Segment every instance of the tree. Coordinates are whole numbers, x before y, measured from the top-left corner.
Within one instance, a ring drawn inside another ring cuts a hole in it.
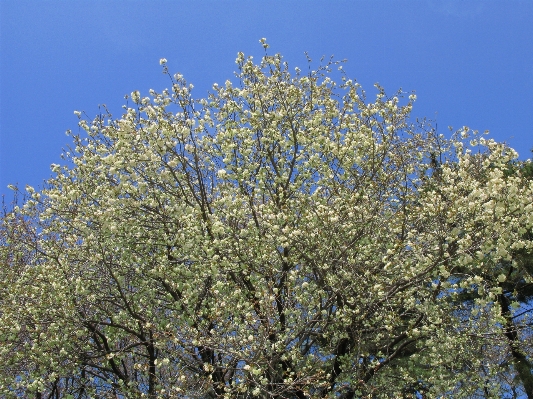
[[[498,362],[504,368],[510,364],[514,365],[510,369],[514,377],[509,380],[507,376],[507,385],[512,386],[513,390],[517,387],[522,387],[527,398],[533,398],[533,367],[531,360],[533,353],[527,342],[531,336],[531,322],[530,315],[533,296],[533,285],[528,281],[528,277],[533,271],[533,259],[530,252],[524,250],[519,246],[510,251],[511,259],[497,260],[492,270],[478,272],[484,274],[484,280],[492,280],[491,285],[500,285],[502,292],[498,294],[497,299],[500,308],[501,316],[505,322],[504,327],[506,342],[498,344],[496,352],[501,352],[501,345],[509,349],[492,361]],[[529,180],[533,177],[531,162],[511,162],[504,172],[504,177],[515,176]],[[469,304],[475,313],[476,306],[475,302],[481,295],[474,291],[463,291],[453,300]],[[531,231],[525,231],[525,240],[532,241]],[[457,269],[455,275],[457,279],[461,279],[463,271]]]
[[[380,86],[375,101],[368,103],[359,85],[340,72],[340,86],[332,78],[339,63],[331,61],[306,74],[297,69],[293,76],[279,55],[265,55],[258,66],[239,52],[237,82],[214,87],[207,99],[195,100],[182,75],[171,76],[172,89],[143,98],[135,91],[120,120],[106,113],[89,122],[79,117],[82,133],[73,135],[74,146],[65,155],[70,165],[52,165],[55,175],[41,192],[29,188],[30,200],[4,217],[2,228],[2,273],[11,278],[2,280],[0,354],[8,360],[0,369],[0,384],[3,394],[31,397],[255,397],[292,398],[323,397],[413,397],[443,395],[469,397],[480,392],[497,398],[503,388],[495,377],[507,371],[487,362],[487,351],[505,340],[505,322],[498,297],[502,292],[500,281],[491,279],[501,261],[512,260],[512,250],[531,251],[532,185],[519,174],[504,178],[504,171],[517,154],[513,150],[463,129],[449,141],[409,118],[415,95],[388,97]],[[452,299],[472,290],[478,293],[474,307]],[[465,143],[473,136],[482,152],[474,155]],[[526,282],[531,282],[530,268],[515,264]]]

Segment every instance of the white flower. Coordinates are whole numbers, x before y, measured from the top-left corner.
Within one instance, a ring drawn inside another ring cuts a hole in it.
[[[167,63],[167,59],[163,58],[161,58],[159,62],[161,66],[162,65],[163,65]]]
[[[74,110],[74,114],[79,117],[81,116],[81,112],[76,110],[75,112]]]
[[[140,93],[139,91],[135,91],[131,93],[131,97],[134,102],[137,103],[140,101]]]
[[[262,38],[261,37],[260,42],[262,45],[264,49],[266,49],[270,46],[266,43],[266,38]]]
[[[220,178],[224,178],[227,174],[226,170],[222,169],[220,169],[219,171],[218,169],[217,176]]]

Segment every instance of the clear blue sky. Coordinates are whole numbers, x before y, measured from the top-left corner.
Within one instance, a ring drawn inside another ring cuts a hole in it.
[[[533,1],[462,1],[458,0],[384,1],[22,1],[0,0],[0,194],[12,198],[6,184],[41,186],[43,181],[51,176],[50,163],[61,163],[59,156],[69,139],[64,133],[67,129],[77,130],[77,119],[72,111],[82,110],[92,117],[98,113],[98,104],[106,104],[119,116],[124,94],[137,89],[146,94],[149,88],[160,90],[169,86],[168,79],[162,74],[158,59],[167,58],[170,71],[182,73],[195,87],[195,96],[203,96],[214,82],[221,83],[232,76],[237,51],[258,56],[263,52],[258,40],[265,36],[271,46],[270,51],[282,53],[292,66],[305,66],[304,50],[317,60],[323,55],[349,60],[344,69],[374,96],[373,84],[378,81],[390,94],[401,88],[416,91],[418,99],[412,114],[437,120],[439,132],[446,133],[449,125],[458,128],[465,125],[478,130],[490,130],[495,139],[507,142],[519,152],[521,159],[529,158],[533,142]]]

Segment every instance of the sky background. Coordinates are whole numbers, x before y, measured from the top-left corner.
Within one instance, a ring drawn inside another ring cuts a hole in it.
[[[98,105],[105,104],[119,118],[125,95],[139,89],[145,95],[150,87],[158,91],[170,86],[168,78],[162,74],[158,59],[167,57],[170,73],[181,72],[194,87],[193,95],[203,98],[212,85],[232,78],[238,50],[258,58],[264,53],[258,39],[266,36],[272,53],[280,52],[292,67],[306,67],[305,50],[317,62],[322,55],[348,60],[344,67],[349,77],[360,82],[371,100],[375,94],[374,83],[379,82],[391,95],[400,88],[418,94],[412,116],[435,119],[440,133],[448,134],[448,126],[459,128],[465,125],[480,131],[490,130],[492,138],[508,143],[519,152],[521,159],[530,158],[533,138],[533,1],[456,1],[440,0],[400,1],[135,1],[20,1],[0,0],[0,194],[12,199],[8,184],[40,186],[51,176],[50,163],[62,163],[60,153],[70,142],[64,131],[78,129],[74,110],[85,111],[91,119],[99,112]]]

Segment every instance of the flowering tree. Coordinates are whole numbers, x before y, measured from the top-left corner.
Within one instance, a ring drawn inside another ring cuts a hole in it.
[[[506,365],[511,362],[514,366],[509,375],[503,374],[499,376],[504,384],[510,387],[514,397],[518,397],[518,393],[521,388],[528,398],[533,398],[533,365],[531,361],[533,354],[532,349],[528,342],[531,338],[531,317],[533,293],[533,286],[527,277],[533,272],[533,259],[531,252],[517,245],[510,252],[510,256],[504,259],[498,259],[493,265],[492,270],[477,272],[484,276],[484,286],[489,281],[489,285],[500,285],[501,291],[497,297],[504,328],[503,341],[496,339],[497,344],[487,351],[487,355],[492,362],[498,363],[502,369],[507,369]],[[529,161],[524,163],[516,162],[510,163],[504,172],[504,176],[515,176],[518,171],[521,178],[532,180],[533,176],[533,164]],[[476,302],[482,295],[478,292],[470,290],[461,292],[454,300],[461,304],[470,306],[472,312],[477,313]],[[461,279],[464,271],[456,268],[455,275],[457,279]],[[531,241],[532,237],[531,232],[526,230],[524,239]]]
[[[208,98],[196,100],[182,75],[171,76],[173,89],[143,97],[136,91],[120,120],[107,114],[86,122],[78,113],[83,134],[73,135],[74,147],[65,154],[71,166],[52,165],[55,175],[39,193],[29,188],[30,198],[23,207],[5,216],[1,236],[2,273],[0,307],[0,354],[6,361],[0,368],[1,393],[29,397],[214,397],[311,398],[414,397],[418,395],[499,396],[506,388],[499,377],[515,368],[486,362],[506,341],[508,321],[500,299],[507,274],[498,271],[503,262],[512,262],[514,250],[530,253],[533,185],[519,173],[503,176],[516,152],[464,128],[449,141],[409,119],[415,95],[387,97],[379,85],[376,100],[369,103],[358,84],[341,74],[339,86],[331,78],[339,64],[331,61],[308,73],[290,72],[280,55],[265,55],[258,66],[239,52],[237,84],[215,85]],[[531,269],[516,261],[513,267],[526,284],[531,282]],[[477,295],[467,303],[459,299],[471,291]],[[467,148],[470,144],[480,147],[478,154]]]

